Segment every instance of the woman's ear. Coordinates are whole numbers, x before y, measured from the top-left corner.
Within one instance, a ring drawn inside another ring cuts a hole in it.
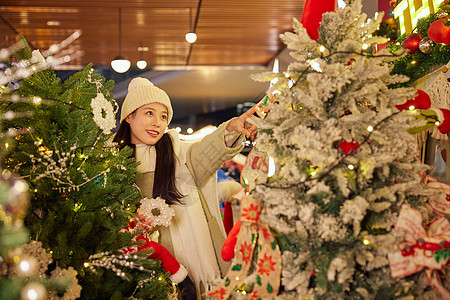
[[[133,115],[134,114],[129,114],[125,119],[126,122],[129,123],[132,121]]]

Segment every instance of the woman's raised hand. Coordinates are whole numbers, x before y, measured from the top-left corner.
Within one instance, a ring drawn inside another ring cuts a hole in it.
[[[231,131],[237,131],[242,133],[248,137],[249,138],[253,138],[254,136],[257,132],[257,127],[246,120],[251,117],[252,117],[256,110],[256,105],[254,105],[254,106],[238,117],[236,118],[231,119],[226,128],[226,130]]]

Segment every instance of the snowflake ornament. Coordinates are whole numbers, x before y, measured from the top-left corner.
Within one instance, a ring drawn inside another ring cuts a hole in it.
[[[92,99],[91,104],[93,111],[94,116],[93,118],[96,124],[102,129],[104,134],[110,134],[112,129],[116,127],[115,115],[114,112],[113,105],[106,99],[102,93],[98,93],[96,97]]]
[[[166,204],[165,200],[159,197],[155,199],[152,198],[150,199],[146,197],[140,201],[141,207],[137,210],[138,215],[142,214],[146,216],[147,219],[151,220],[151,224],[154,226],[162,225],[163,226],[169,226],[171,219],[175,214],[174,210],[167,204]]]

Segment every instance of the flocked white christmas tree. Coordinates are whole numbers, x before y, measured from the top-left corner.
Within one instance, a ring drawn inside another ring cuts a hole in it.
[[[273,158],[276,168],[275,174],[266,180],[261,178],[250,196],[262,201],[262,212],[259,222],[270,226],[281,251],[281,274],[280,291],[276,297],[284,299],[397,299],[409,295],[440,298],[429,286],[426,274],[418,269],[411,275],[399,274],[394,279],[391,273],[390,256],[399,254],[399,250],[410,251],[409,245],[401,244],[407,231],[395,229],[403,205],[415,208],[427,228],[430,217],[424,205],[429,197],[439,197],[439,191],[429,189],[422,183],[426,168],[417,157],[418,151],[414,137],[406,131],[421,124],[414,116],[419,113],[414,110],[399,111],[395,106],[415,97],[416,89],[397,85],[408,81],[407,77],[390,74],[392,63],[406,53],[402,50],[392,54],[387,48],[375,53],[371,45],[387,42],[385,38],[373,36],[384,16],[380,12],[371,20],[361,12],[361,1],[357,0],[349,6],[323,15],[318,41],[311,39],[300,22],[294,20],[294,33],[289,32],[280,36],[296,61],[290,64],[285,72],[259,74],[255,79],[274,83],[268,91],[268,95],[274,95],[274,102],[266,107],[270,111],[265,118],[254,121],[259,129],[255,148]],[[234,290],[246,295],[260,283],[262,274],[256,266],[257,262],[253,260],[254,267],[249,269],[248,277]],[[212,294],[226,299],[225,290],[229,281],[227,276],[222,290],[218,289]],[[250,299],[261,298],[261,294],[252,293]],[[237,269],[236,256],[231,269]],[[238,235],[237,257],[240,248]]]

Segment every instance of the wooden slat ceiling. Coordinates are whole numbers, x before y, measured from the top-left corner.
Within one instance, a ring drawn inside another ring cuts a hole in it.
[[[278,37],[281,32],[292,31],[292,17],[301,18],[304,0],[167,0],[131,0],[127,1],[107,0],[78,1],[70,0],[0,0],[0,48],[9,46],[17,40],[17,33],[22,33],[34,48],[44,50],[66,38],[76,30],[81,31],[81,37],[70,46],[72,51],[82,51],[84,55],[70,62],[66,67],[74,67],[91,63],[98,66],[110,64],[111,60],[119,54],[119,7],[122,15],[122,54],[129,58],[134,66],[140,55],[138,48],[141,44],[150,50],[142,54],[151,66],[193,66],[200,65],[241,66],[266,65],[284,48]],[[199,39],[192,45],[186,42],[184,36],[195,27]],[[49,26],[48,21],[59,21],[59,26]]]

